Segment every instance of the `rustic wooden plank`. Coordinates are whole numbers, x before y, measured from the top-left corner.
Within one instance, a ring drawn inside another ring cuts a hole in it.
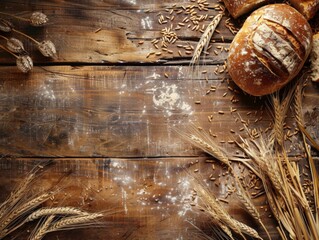
[[[213,171],[210,163],[206,163],[206,158],[189,158],[139,159],[132,160],[111,158],[103,159],[89,159],[51,159],[53,165],[41,175],[30,191],[39,191],[48,189],[54,185],[63,174],[73,172],[63,182],[63,194],[57,194],[53,200],[48,201],[45,205],[54,206],[70,206],[79,207],[88,211],[104,211],[112,209],[122,210],[113,216],[105,219],[108,223],[106,227],[67,232],[54,233],[50,234],[48,239],[74,239],[83,235],[87,239],[197,239],[202,233],[211,234],[213,230],[209,219],[204,213],[197,210],[196,206],[191,207],[192,191],[195,180],[185,170],[192,172],[196,169],[200,170],[196,174],[203,182],[207,182],[209,188],[215,193],[217,198],[225,198],[225,191],[232,181],[227,174],[220,177],[218,175],[227,171],[216,163]],[[26,174],[37,164],[48,161],[36,159],[0,159],[0,201],[5,199],[16,183],[22,180]],[[234,218],[243,221],[259,230],[261,236],[266,237],[260,227],[248,218],[235,194],[230,194],[226,199],[230,202],[224,206]],[[274,239],[278,239],[272,218],[268,217],[269,213],[266,209],[264,197],[260,196],[254,200],[266,225]],[[215,187],[216,182],[206,181],[211,174],[217,178],[220,185]],[[203,232],[196,230],[194,226],[200,228]],[[243,175],[248,174],[245,169]],[[28,227],[31,231],[33,225]]]
[[[190,81],[189,67],[178,66],[122,67],[57,67],[35,68],[30,75],[22,75],[13,67],[0,68],[3,73],[0,77],[0,108],[1,116],[0,153],[18,156],[101,156],[118,157],[179,156],[198,155],[197,151],[171,130],[171,126],[187,124],[191,121],[196,122],[206,130],[210,130],[218,136],[217,141],[225,141],[222,145],[233,150],[233,145],[226,142],[235,139],[243,125],[239,120],[239,114],[246,122],[250,122],[249,127],[266,129],[271,122],[265,103],[269,100],[247,97],[240,92],[235,93],[227,87],[237,88],[232,83],[222,82],[224,75],[213,73],[215,67],[211,66],[201,67],[209,72],[202,74]],[[318,122],[317,105],[318,98],[317,89],[310,83],[306,93],[305,111],[313,123],[311,129],[318,137],[318,125],[313,122]],[[206,94],[212,85],[216,87],[216,91]],[[232,98],[240,100],[236,103],[231,102]],[[223,114],[218,113],[223,110]]]
[[[134,2],[125,1],[92,1],[84,3],[77,1],[64,2],[38,1],[26,5],[24,1],[2,1],[2,11],[9,13],[18,14],[18,16],[25,17],[29,16],[31,12],[37,10],[42,11],[48,15],[52,22],[44,28],[32,28],[21,22],[14,21],[17,29],[21,30],[39,40],[46,38],[51,39],[55,43],[58,50],[58,58],[55,60],[48,60],[40,56],[33,45],[26,41],[26,48],[30,52],[36,63],[59,62],[111,63],[128,62],[165,62],[169,60],[187,59],[191,59],[191,54],[187,54],[176,46],[189,44],[194,47],[202,33],[198,31],[189,30],[194,26],[192,23],[190,28],[185,27],[175,31],[179,40],[167,48],[175,52],[173,54],[165,52],[160,56],[147,58],[148,53],[154,51],[158,52],[151,42],[155,38],[159,39],[162,37],[161,30],[166,27],[170,27],[172,22],[174,28],[188,15],[182,14],[171,14],[164,10],[173,5],[170,1],[163,1],[159,4],[152,1],[145,0]],[[223,35],[225,41],[229,42],[234,36],[223,25],[228,16],[225,16],[219,28],[220,34],[215,34],[214,39],[220,42]],[[163,16],[176,16],[174,20],[162,25],[158,23],[159,13],[163,14]],[[14,59],[9,55],[1,52],[0,63],[14,64]],[[208,11],[202,11],[199,13],[203,15],[214,16],[218,12],[211,7],[216,4],[212,2]],[[176,1],[176,6],[186,6],[191,3],[188,1]],[[210,22],[209,18],[201,23],[206,25]],[[181,50],[181,56],[177,53]],[[144,12],[147,10],[151,10],[151,12]],[[141,40],[145,43],[140,44]],[[215,59],[214,53],[212,58]],[[182,9],[176,7],[177,10]]]

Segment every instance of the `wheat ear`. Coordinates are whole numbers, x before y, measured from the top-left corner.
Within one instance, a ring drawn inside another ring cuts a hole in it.
[[[241,222],[234,219],[233,218],[234,224],[236,224],[241,231],[241,232],[246,234],[257,239],[261,239],[262,240],[262,238],[261,238],[256,230]]]
[[[12,222],[23,214],[38,206],[42,203],[49,199],[52,194],[53,193],[46,193],[39,195],[39,196],[32,199],[27,202],[8,215],[5,220],[0,226],[0,229],[4,230]]]
[[[40,223],[40,225],[37,229],[35,233],[30,239],[31,240],[41,240],[45,235],[50,225],[55,217],[55,215],[50,215],[50,217],[49,215],[41,225]]]
[[[14,206],[21,198],[26,191],[27,188],[34,178],[36,174],[32,173],[30,174],[29,174],[25,180],[21,182],[19,186],[17,187],[15,191],[13,191],[8,199],[3,202],[0,206],[0,219],[4,216],[5,212],[6,212]]]
[[[94,213],[88,215],[78,216],[66,217],[54,223],[47,231],[47,233],[65,229],[70,229],[79,227],[83,225],[84,226],[86,226],[94,223],[93,221],[104,216],[100,213]]]
[[[242,233],[241,230],[237,224],[231,216],[224,209],[219,202],[218,202],[213,194],[198,182],[200,180],[196,179],[197,184],[195,185],[194,189],[199,193],[203,203],[204,203],[204,207],[201,208],[208,213],[212,218],[212,219],[216,220],[218,225],[222,228],[223,225],[227,226],[230,229],[237,233],[244,239],[246,239]],[[227,232],[224,233],[228,234]]]
[[[54,207],[52,208],[42,208],[37,210],[33,212],[22,222],[11,229],[6,229],[6,235],[10,234],[11,233],[22,226],[28,222],[30,222],[38,219],[45,216],[54,215],[59,216],[57,215],[62,215],[66,216],[71,215],[88,215],[89,213],[76,208],[70,207]]]
[[[275,139],[279,145],[279,146],[283,146],[284,142],[284,134],[283,129],[284,123],[286,116],[288,110],[294,93],[295,88],[294,87],[290,87],[287,93],[285,93],[283,100],[280,100],[279,93],[277,92],[274,94],[272,94],[272,101],[274,113],[274,135]]]
[[[195,49],[194,54],[191,61],[191,65],[193,65],[197,63],[204,48],[207,48],[212,36],[215,31],[216,28],[220,22],[222,18],[223,14],[217,14],[213,19],[204,32],[201,37]]]
[[[196,146],[204,151],[214,157],[225,165],[230,166],[230,161],[227,155],[224,150],[220,147],[213,141],[211,139],[206,133],[200,130],[193,124],[192,124],[185,129],[180,130],[182,129],[175,127],[172,129],[177,133],[184,139],[188,141],[192,144]]]

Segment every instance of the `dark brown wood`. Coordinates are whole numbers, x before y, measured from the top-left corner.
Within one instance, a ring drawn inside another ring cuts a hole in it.
[[[163,1],[159,4],[155,4],[151,1],[140,1],[140,3],[127,1],[108,1],[104,3],[96,1],[90,1],[90,3],[67,2],[63,4],[45,1],[37,1],[37,3],[31,4],[27,7],[32,11],[39,10],[47,14],[50,19],[50,23],[46,26],[42,28],[29,27],[27,24],[12,20],[17,25],[16,28],[23,31],[39,40],[46,39],[50,39],[55,43],[58,50],[58,59],[49,62],[73,62],[96,63],[143,62],[165,62],[169,60],[190,59],[191,56],[182,51],[182,58],[178,53],[177,43],[184,45],[188,43],[194,47],[202,34],[198,31],[193,31],[186,27],[176,32],[179,39],[175,45],[168,46],[175,54],[166,53],[159,57],[151,57],[147,58],[148,53],[154,51],[158,51],[151,42],[155,38],[159,39],[162,37],[161,30],[166,27],[170,27],[170,22],[162,25],[158,23],[158,14],[161,13],[165,16],[171,16],[165,9],[174,5],[169,1]],[[20,13],[19,16],[28,17],[31,12],[26,12],[25,2],[21,1],[5,1],[5,12],[10,13]],[[226,28],[219,27],[220,34],[214,35],[214,40],[221,41],[221,36],[223,36],[224,40],[229,42],[233,36]],[[47,60],[38,53],[33,44],[27,44],[27,49],[32,55],[36,62],[47,62]],[[0,63],[14,63],[14,58],[6,54],[0,59]],[[187,15],[175,13],[176,17],[172,23],[175,28],[180,21]],[[216,15],[217,11],[211,8],[207,11],[202,11],[199,13],[211,16]],[[177,6],[187,6],[189,3],[181,1],[176,1]],[[211,19],[208,19],[202,22],[208,25]],[[18,34],[12,34],[17,37],[21,37]],[[139,44],[140,40],[145,43]],[[225,17],[221,26],[227,18]],[[149,10],[152,12],[144,12]]]
[[[101,228],[69,231],[49,234],[45,239],[201,239],[203,233],[213,236],[211,221],[205,214],[190,206],[189,200],[194,182],[193,173],[209,186],[217,197],[223,197],[225,187],[232,182],[222,175],[219,185],[207,180],[209,175],[218,176],[226,171],[216,163],[216,169],[212,170],[212,164],[206,162],[210,157],[189,143],[173,130],[194,124],[212,135],[216,142],[231,154],[241,154],[233,141],[238,139],[238,135],[247,136],[242,129],[245,122],[250,128],[265,131],[272,123],[270,97],[256,98],[246,95],[237,88],[223,69],[233,35],[224,25],[229,16],[227,12],[218,28],[219,33],[214,34],[209,53],[202,61],[203,65],[193,73],[189,63],[192,55],[178,45],[195,47],[202,33],[198,31],[193,31],[186,27],[176,31],[178,40],[167,47],[172,53],[162,51],[161,56],[147,55],[151,52],[159,52],[151,41],[162,37],[161,30],[171,24],[158,24],[159,13],[167,17],[174,4],[180,8],[189,5],[191,1],[150,0],[62,1],[16,1],[2,0],[0,11],[27,18],[33,11],[43,11],[50,19],[49,24],[42,28],[31,27],[20,21],[12,20],[17,28],[39,40],[50,39],[55,43],[58,51],[58,59],[47,59],[41,56],[30,42],[23,40],[36,65],[30,74],[19,73],[12,55],[0,51],[0,156],[0,202],[5,199],[17,183],[23,180],[26,174],[37,164],[50,160],[54,163],[41,176],[31,191],[38,191],[54,186],[59,178],[71,170],[71,174],[63,184],[66,188],[51,201],[45,203],[51,206],[69,205],[92,211],[121,210],[116,214],[104,218],[107,225]],[[317,142],[319,137],[318,85],[308,82],[305,91],[303,110],[307,129]],[[266,239],[265,233],[245,212],[234,193],[225,206],[232,216],[247,223],[259,230],[261,235]],[[263,196],[254,200],[273,239],[280,239]],[[300,148],[300,135],[296,134],[286,141],[290,159],[298,160],[303,152]],[[296,128],[293,110],[288,113],[285,133]],[[207,10],[200,13],[215,16],[217,11],[214,7],[218,1],[212,0]],[[20,232],[21,239],[25,239],[34,224]],[[176,14],[173,24],[181,22],[186,15]],[[319,23],[316,19],[310,22],[315,30]],[[244,18],[232,22],[239,27]],[[16,34],[3,34],[7,36],[19,36]],[[245,170],[242,175],[249,177]],[[208,24],[210,20],[202,22]]]
[[[48,235],[48,239],[71,239],[83,235],[88,239],[197,239],[202,234],[194,226],[205,229],[206,234],[210,234],[213,230],[209,218],[195,207],[191,206],[192,192],[195,182],[191,175],[194,170],[199,169],[197,176],[203,181],[211,174],[217,178],[223,170],[217,163],[214,171],[211,167],[211,163],[206,163],[204,158],[159,158],[155,160],[145,159],[138,159],[133,160],[108,158],[104,159],[65,159],[51,159],[52,165],[40,175],[32,190],[48,189],[56,184],[63,174],[73,171],[59,186],[64,188],[62,194],[57,194],[53,200],[45,203],[50,206],[69,205],[82,208],[88,211],[121,211],[103,219],[107,222],[103,227],[92,230],[88,229]],[[33,159],[1,159],[0,164],[0,174],[2,178],[0,199],[4,199],[16,183],[37,164],[45,163],[48,159],[40,161]],[[236,198],[236,194],[232,194],[227,197],[228,202],[223,205],[237,219],[247,222],[258,229],[258,224],[251,222]],[[228,181],[226,175],[217,180],[220,184],[218,188],[213,181],[208,182],[216,196],[223,199],[226,193],[221,190],[231,185],[231,177]],[[267,216],[271,213],[266,209],[265,200],[262,196],[255,200],[265,223],[269,226],[274,226],[272,219]],[[277,240],[274,228],[270,228],[270,233]],[[265,236],[261,229],[260,234]]]
[[[239,120],[240,116],[246,122],[250,122],[249,127],[266,129],[272,122],[264,102],[267,98],[260,100],[243,96],[242,92],[234,93],[226,87],[231,86],[236,89],[233,84],[221,83],[221,79],[225,75],[217,75],[213,73],[214,66],[203,67],[208,73],[199,75],[197,79],[191,81],[189,77],[190,68],[179,66],[169,66],[137,67],[36,67],[30,75],[23,76],[12,67],[2,68],[2,72],[9,72],[0,77],[1,90],[0,94],[2,114],[0,122],[1,126],[0,145],[1,152],[6,155],[19,156],[59,156],[63,157],[80,156],[139,157],[168,156],[187,156],[199,153],[171,129],[175,126],[186,125],[193,121],[206,131],[210,131],[218,137],[218,142],[225,141],[225,147],[232,149],[234,144],[228,144],[227,141],[236,139],[243,125]],[[306,92],[305,112],[309,115],[315,114],[316,100],[316,89],[310,84]],[[217,92],[205,93],[212,85],[217,87]],[[237,103],[230,102],[233,97],[241,101]],[[236,113],[230,110],[237,109]],[[206,81],[206,75],[210,80]],[[313,130],[318,128],[313,126]],[[251,101],[255,102],[252,106]]]

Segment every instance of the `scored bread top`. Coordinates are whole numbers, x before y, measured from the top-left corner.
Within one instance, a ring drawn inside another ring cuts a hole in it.
[[[257,10],[250,16],[249,16],[241,29],[235,37],[231,45],[228,60],[228,67],[229,73],[238,86],[252,95],[259,96],[271,93],[279,89],[294,77],[299,72],[310,52],[312,41],[312,33],[311,28],[306,19],[298,12],[293,8],[285,4],[271,4]]]

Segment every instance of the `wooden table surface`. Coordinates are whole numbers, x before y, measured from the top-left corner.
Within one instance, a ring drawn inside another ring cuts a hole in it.
[[[0,152],[2,157],[0,161],[0,200],[4,200],[17,182],[21,181],[35,164],[52,160],[54,164],[33,187],[42,189],[55,183],[60,176],[71,170],[71,174],[65,184],[63,197],[57,198],[53,204],[80,207],[90,211],[106,211],[112,209],[120,209],[118,213],[106,218],[107,223],[105,227],[60,232],[48,234],[46,239],[202,239],[204,233],[209,235],[213,230],[210,219],[202,212],[190,205],[193,187],[190,172],[195,172],[204,182],[210,176],[222,175],[218,183],[211,182],[211,189],[217,196],[224,197],[228,179],[223,175],[224,169],[217,164],[215,170],[209,162],[214,159],[189,143],[175,132],[171,127],[188,125],[194,123],[212,134],[214,139],[229,152],[236,154],[238,150],[233,142],[242,131],[243,122],[249,122],[249,129],[265,129],[270,126],[269,97],[257,98],[246,95],[237,88],[223,69],[233,35],[225,26],[226,19],[239,27],[245,17],[235,21],[226,14],[213,37],[209,53],[199,67],[198,74],[192,74],[189,63],[202,31],[192,29],[194,25],[180,24],[181,30],[174,30],[178,39],[175,43],[167,46],[168,51],[163,51],[159,43],[154,45],[154,39],[162,40],[161,30],[172,25],[175,29],[186,16],[184,9],[190,4],[198,6],[196,2],[188,0],[105,0],[37,1],[1,0],[0,11],[26,17],[34,11],[42,11],[50,18],[49,24],[41,28],[31,27],[20,21],[12,20],[17,28],[39,40],[50,39],[55,43],[58,53],[57,59],[48,59],[41,56],[32,44],[26,41],[26,46],[36,65],[30,74],[23,74],[15,67],[15,58],[4,52],[0,51]],[[313,136],[319,136],[318,86],[310,82],[305,89],[304,113],[308,129]],[[225,206],[234,217],[245,222],[259,230],[262,237],[266,234],[248,217],[236,196],[229,196]],[[278,238],[275,221],[269,215],[264,196],[254,199],[274,240]],[[211,0],[206,10],[195,8],[199,15],[208,15],[199,24],[202,30],[218,12],[216,0]],[[298,136],[292,136],[287,143],[292,158],[298,156]],[[288,115],[287,125],[295,128],[291,111]],[[317,32],[319,22],[313,19],[312,26]],[[161,16],[168,21],[161,24]],[[207,92],[213,86],[215,91]],[[238,121],[240,115],[244,121]]]

